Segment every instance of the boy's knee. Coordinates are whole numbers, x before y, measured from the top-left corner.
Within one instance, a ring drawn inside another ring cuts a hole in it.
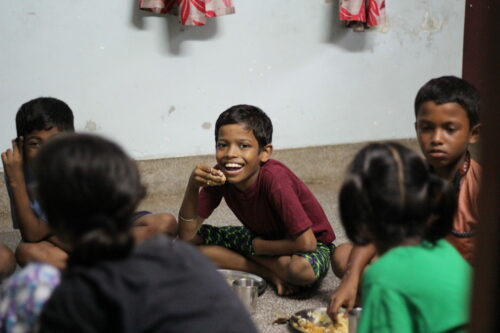
[[[16,267],[16,263],[14,255],[12,251],[6,246],[2,244],[0,244],[0,280],[9,276],[10,275],[15,271]]]
[[[51,264],[61,269],[65,267],[66,260],[68,255],[65,251],[59,248],[51,243],[46,241],[35,243],[29,243],[23,242],[19,244],[15,252],[15,257],[18,264],[22,267],[26,265],[31,262],[43,262]]]
[[[177,221],[174,215],[173,215],[169,213],[164,213],[160,214],[156,214],[158,215],[159,222],[159,226],[162,232],[174,237],[177,235]]]
[[[288,279],[292,284],[299,285],[304,285],[304,286],[313,284],[316,280],[316,276],[313,268],[307,259],[300,256],[294,255],[291,260],[288,266],[288,274],[289,278]]]
[[[331,257],[331,264],[332,270],[337,277],[342,278],[345,273],[350,254],[353,248],[352,243],[343,243],[336,248],[333,253]]]
[[[167,234],[173,237],[177,236],[177,223],[176,219],[172,214],[168,213],[161,213],[157,214],[149,214],[139,218],[136,222],[138,226],[143,226],[147,228],[151,236],[155,234],[161,234],[159,233]]]
[[[30,260],[29,260],[31,252],[31,245],[33,244],[21,242],[18,246],[15,251],[15,259],[18,264],[22,267],[26,265]]]

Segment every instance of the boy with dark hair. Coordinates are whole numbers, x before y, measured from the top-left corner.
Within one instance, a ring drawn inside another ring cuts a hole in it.
[[[479,218],[479,206],[478,201],[481,178],[481,166],[472,159],[468,149],[469,145],[478,142],[480,135],[479,94],[474,86],[462,79],[452,76],[443,76],[429,81],[418,92],[415,101],[415,113],[416,119],[415,126],[419,143],[426,160],[438,175],[452,183],[457,193],[458,207],[454,220],[453,229],[447,240],[452,243],[467,261],[472,264],[474,251],[474,234]]]
[[[310,286],[327,273],[335,236],[331,226],[321,206],[310,190],[293,172],[280,162],[270,159],[272,151],[272,123],[268,116],[257,107],[248,105],[236,105],[223,112],[216,122],[215,131],[217,164],[214,168],[204,165],[198,165],[191,174],[179,214],[179,237],[200,246],[201,250],[221,268],[240,270],[260,275],[275,285],[280,296],[297,291],[299,286]],[[244,226],[232,226],[218,227],[202,224],[219,204],[222,198]]]
[[[17,138],[12,141],[12,148],[5,151],[2,155],[6,183],[11,205],[11,211],[14,228],[19,228],[23,242],[18,247],[16,251],[16,258],[19,264],[24,265],[30,261],[43,261],[48,262],[58,267],[63,267],[67,256],[64,246],[56,236],[52,235],[46,222],[46,217],[33,193],[34,184],[30,165],[40,147],[49,139],[62,132],[74,132],[73,113],[67,104],[55,98],[44,97],[32,100],[22,105],[16,115],[16,122]]]
[[[414,103],[416,120],[415,127],[419,144],[427,162],[441,178],[450,181],[455,188],[458,202],[456,214],[453,223],[453,230],[446,238],[461,254],[471,265],[473,261],[475,228],[479,220],[479,209],[478,200],[481,177],[481,166],[471,158],[468,148],[469,144],[475,144],[479,139],[481,125],[479,121],[479,94],[475,87],[462,79],[452,76],[444,76],[428,81],[418,92]],[[375,247],[371,244],[366,246],[354,246],[350,243],[346,243],[339,246],[332,257],[332,267],[338,267],[340,271],[334,271],[336,275],[343,278],[340,285],[331,297],[330,307],[334,312],[343,304],[349,309],[354,305],[357,296],[359,283],[365,267],[376,255]]]
[[[8,193],[10,198],[12,219],[14,227],[20,229],[23,242],[16,248],[16,258],[19,264],[23,266],[29,261],[41,261],[50,263],[59,268],[64,268],[66,263],[68,249],[49,229],[45,215],[33,191],[34,184],[32,174],[31,165],[40,148],[46,141],[63,132],[74,132],[74,121],[73,112],[65,102],[52,97],[40,97],[27,102],[21,106],[16,115],[16,122],[17,138],[12,141],[12,149],[8,149],[1,154]],[[175,216],[168,214],[149,214],[141,212],[135,221],[135,226],[146,226],[146,228],[134,228],[134,234],[139,241],[159,232],[163,232],[175,234],[176,226]]]

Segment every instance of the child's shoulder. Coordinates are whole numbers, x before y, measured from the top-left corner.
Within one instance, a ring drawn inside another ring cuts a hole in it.
[[[260,172],[260,176],[266,181],[282,179],[289,179],[291,178],[295,180],[300,180],[291,169],[282,162],[274,159],[270,159],[261,166]]]
[[[473,159],[471,159],[470,166],[468,171],[465,177],[465,182],[476,185],[478,185],[481,183],[482,173],[482,168],[480,164],[476,161]]]
[[[261,172],[266,173],[278,173],[282,172],[287,173],[293,173],[290,169],[290,168],[286,166],[283,162],[273,159],[269,159],[268,161],[263,164],[261,168]]]
[[[440,239],[434,244],[424,241],[419,244],[410,246],[401,246],[393,248],[383,255],[367,269],[364,279],[377,281],[380,279],[386,283],[390,284],[397,280],[406,279],[411,280],[413,274],[415,274],[415,270],[419,271],[425,268],[432,267],[436,271],[456,266],[466,267],[467,265],[452,245],[444,239]],[[386,272],[392,272],[390,278]]]
[[[477,174],[480,178],[482,172],[482,168],[480,164],[480,163],[475,160],[471,158],[471,162],[470,169],[473,173]]]

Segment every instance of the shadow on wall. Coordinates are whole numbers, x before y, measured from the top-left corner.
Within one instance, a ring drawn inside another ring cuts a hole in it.
[[[166,15],[154,13],[139,9],[138,0],[131,0],[132,7],[131,10],[131,21],[132,25],[141,30],[145,29],[145,21],[151,19],[158,19],[164,21],[166,33],[163,41],[165,50],[172,55],[183,55],[182,46],[183,42],[188,41],[205,41],[211,39],[217,35],[217,20],[208,20],[206,25],[204,27],[188,26],[184,26],[179,23],[179,17],[167,14]]]
[[[355,32],[351,29],[346,27],[344,23],[339,18],[339,0],[324,0],[329,6],[330,10],[326,10],[327,22],[329,22],[328,31],[326,38],[325,43],[329,43],[334,44],[350,52],[363,52],[369,50],[371,47],[368,42],[367,37],[369,33],[373,33],[373,30],[369,29],[363,32]]]

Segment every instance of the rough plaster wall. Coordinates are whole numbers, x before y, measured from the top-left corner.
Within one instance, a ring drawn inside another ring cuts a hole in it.
[[[103,134],[119,141],[137,159],[208,154],[213,153],[213,125],[218,114],[227,107],[239,103],[257,104],[270,114],[275,126],[274,144],[278,149],[406,137],[413,137],[412,101],[417,90],[429,78],[445,74],[460,75],[462,58],[464,0],[431,1],[387,0],[388,25],[361,34],[345,29],[337,19],[337,0],[234,0],[237,14],[211,19],[206,27],[181,27],[175,18],[155,15],[137,10],[137,0],[72,0],[25,0],[4,2],[0,14],[0,149],[5,150],[14,134],[14,115],[21,103],[41,95],[51,95],[65,100],[75,111],[77,129]]]

